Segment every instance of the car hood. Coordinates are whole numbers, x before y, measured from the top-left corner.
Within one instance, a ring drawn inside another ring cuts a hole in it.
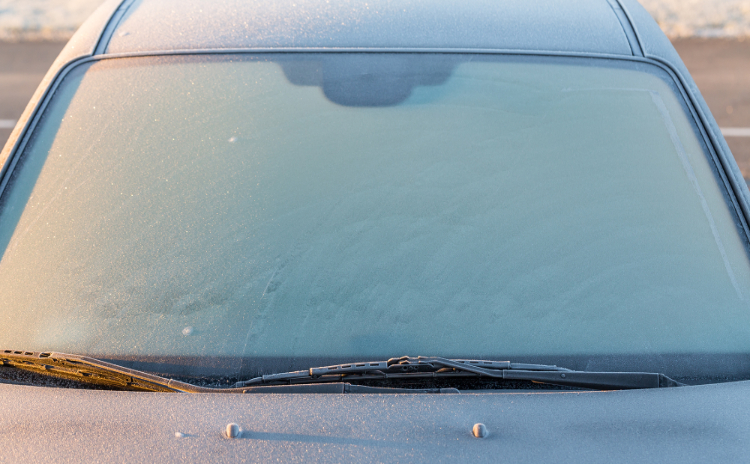
[[[738,462],[744,457],[750,433],[750,381],[655,390],[603,392],[486,393],[436,394],[169,394],[62,389],[2,384],[0,390],[3,403],[0,419],[4,459],[27,462],[114,461],[144,462],[233,461],[291,462],[328,461],[446,461],[467,460],[519,462]],[[242,431],[239,438],[229,439],[221,435],[229,423],[237,423]],[[472,437],[472,425],[484,422],[491,435],[482,439]]]

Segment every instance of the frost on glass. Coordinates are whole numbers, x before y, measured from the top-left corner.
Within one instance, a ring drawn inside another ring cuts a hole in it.
[[[345,106],[329,101],[319,86],[291,84],[273,56],[252,59],[237,56],[224,59],[120,59],[79,66],[60,86],[20,164],[0,212],[0,347],[65,351],[104,357],[346,358],[360,360],[408,354],[495,359],[523,356],[747,352],[750,347],[750,277],[746,250],[704,150],[672,89],[653,72],[575,64],[479,59],[457,63],[444,83],[414,87],[405,101],[385,107]]]

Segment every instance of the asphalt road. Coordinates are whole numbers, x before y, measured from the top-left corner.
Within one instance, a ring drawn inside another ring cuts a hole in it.
[[[680,39],[673,43],[682,57],[698,85],[712,112],[722,128],[750,128],[750,40],[743,41],[715,39]],[[0,143],[4,144],[12,130],[3,126],[18,118],[47,69],[64,45],[63,43],[0,43]],[[750,129],[746,136],[728,136],[727,141],[746,179],[750,179]]]
[[[750,128],[750,40],[743,41],[714,39],[683,39],[672,42],[691,73],[720,127],[725,128]],[[750,132],[743,136],[726,136],[727,142],[745,178],[750,180]]]
[[[0,146],[4,145],[10,134],[12,128],[7,128],[7,121],[14,121],[20,116],[29,100],[49,67],[63,47],[65,43],[6,43],[0,42]]]

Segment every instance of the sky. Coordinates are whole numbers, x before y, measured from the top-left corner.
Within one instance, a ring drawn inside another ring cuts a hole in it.
[[[724,37],[739,38],[750,37],[750,0],[640,0],[641,4],[651,13],[668,36],[672,38],[683,37]],[[101,4],[103,0],[0,0],[0,40],[67,40],[79,25]]]

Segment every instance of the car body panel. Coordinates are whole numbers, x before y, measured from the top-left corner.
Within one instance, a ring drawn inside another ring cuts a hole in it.
[[[139,462],[271,462],[339,462],[361,460],[384,462],[451,462],[472,460],[482,462],[741,462],[746,454],[750,425],[745,412],[750,405],[750,381],[669,389],[604,392],[422,394],[274,394],[174,394],[95,391],[0,385],[4,406],[0,413],[5,459],[28,462],[126,461]],[[244,432],[235,440],[221,436],[228,423],[237,423]],[[471,436],[472,426],[481,421],[491,434],[482,440]]]
[[[745,411],[750,405],[750,381],[649,391],[514,393],[475,392],[458,395],[260,395],[156,394],[84,390],[0,384],[4,405],[0,412],[0,428],[6,444],[1,461],[283,461],[434,461],[477,460],[482,461],[629,462],[651,460],[667,462],[740,462],[746,452],[750,428]],[[157,54],[268,49],[280,50],[339,49],[481,49],[489,53],[523,53],[597,56],[653,62],[670,71],[679,82],[710,147],[744,228],[750,215],[750,196],[737,166],[700,92],[671,44],[637,0],[561,2],[475,2],[460,15],[451,14],[464,2],[341,2],[318,17],[290,2],[233,2],[204,16],[198,1],[107,0],[75,35],[47,73],[0,154],[0,193],[11,167],[61,75],[80,61],[99,54]],[[544,19],[536,24],[512,14],[484,15],[487,8],[508,8],[510,13],[534,12]],[[228,422],[238,423],[245,431],[240,439],[230,441],[220,435]],[[491,434],[486,440],[473,438],[470,427],[479,421],[486,424]],[[391,22],[384,20],[384,13],[393,14]],[[616,11],[619,4],[628,23]],[[135,28],[151,31],[139,36]],[[531,28],[527,37],[519,32]],[[408,10],[396,17],[399,8]]]

